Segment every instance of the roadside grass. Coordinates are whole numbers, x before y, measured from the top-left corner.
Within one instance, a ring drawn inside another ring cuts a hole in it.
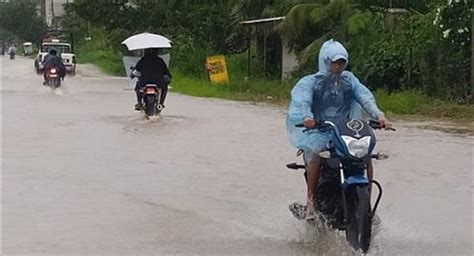
[[[374,93],[378,106],[390,116],[391,114],[416,117],[446,119],[462,122],[474,122],[474,105],[457,104],[455,103],[443,101],[431,98],[418,91],[412,90],[397,92],[390,94],[383,90],[376,90]]]
[[[103,31],[99,29],[94,29],[94,38],[90,41],[81,41],[75,49],[76,58],[78,63],[81,64],[87,63],[94,64],[102,71],[107,74],[111,75],[120,76],[125,76],[126,74],[122,60],[122,53],[117,50],[114,50],[109,44],[108,46],[107,34]]]
[[[98,66],[100,70],[107,74],[112,75],[125,76],[125,70],[122,61],[122,53],[115,52],[111,49],[107,48],[97,48],[101,50],[91,50],[92,46],[86,46],[84,47],[80,47],[76,50],[77,60],[79,64],[85,63],[89,63],[94,64]]]
[[[249,79],[242,76],[231,76],[229,84],[210,84],[208,80],[204,77],[200,78],[187,77],[179,72],[173,72],[172,90],[177,92],[194,96],[204,97],[221,98],[232,100],[259,102],[265,102],[281,104],[286,104],[289,99],[289,93],[292,87],[291,82],[281,81],[272,81],[256,78]]]
[[[172,69],[173,78],[171,86],[173,91],[193,96],[255,102],[264,102],[284,106],[288,104],[290,97],[290,92],[297,80],[283,81],[254,76],[247,78],[244,63],[241,56],[227,58],[229,70],[230,83],[226,84],[210,84],[204,74],[200,76],[188,76],[178,69]],[[463,105],[431,98],[416,90],[408,90],[389,94],[383,90],[376,90],[374,93],[378,106],[386,113],[388,117],[425,119],[432,118],[462,122],[474,122],[474,105]],[[76,49],[77,58],[79,63],[89,63],[97,65],[105,74],[124,76],[126,71],[123,66],[121,54],[97,42],[90,42]]]
[[[192,96],[221,98],[233,100],[259,102],[266,102],[281,105],[287,105],[290,98],[290,92],[296,81],[271,81],[255,78],[249,79],[237,76],[229,84],[223,85],[217,85],[211,84],[204,78],[199,78],[187,77],[181,74],[175,73],[172,86],[174,91]],[[384,90],[378,90],[374,92],[377,103],[381,110],[385,112],[388,117],[403,117],[407,118],[411,117],[420,119],[433,118],[463,122],[474,122],[474,105],[464,105],[447,102],[434,99],[414,90],[402,91],[389,94]]]
[[[390,113],[405,115],[414,115],[419,111],[420,107],[428,105],[430,103],[430,99],[422,94],[416,91],[409,91],[397,92],[389,94],[384,90],[375,90],[374,94],[377,104],[382,111]]]

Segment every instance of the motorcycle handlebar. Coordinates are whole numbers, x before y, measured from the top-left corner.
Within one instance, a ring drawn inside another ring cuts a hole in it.
[[[370,120],[369,122],[369,126],[370,126],[374,129],[383,129],[392,131],[396,131],[396,129],[391,127],[390,128],[386,128],[381,125],[378,121]],[[305,129],[303,132],[305,132],[312,129],[319,129],[328,127],[330,125],[320,120],[321,121],[316,121],[316,126],[314,127]],[[298,123],[300,124],[296,124],[295,127],[300,128],[305,128],[304,123]]]
[[[373,129],[383,129],[392,131],[396,131],[396,129],[392,128],[393,127],[387,128],[386,128],[379,123],[378,121],[371,120],[370,119],[369,124]]]
[[[310,130],[319,129],[327,128],[331,126],[330,124],[326,123],[326,122],[321,120],[317,120],[315,123],[317,124],[315,126],[311,128],[307,128],[302,131],[305,132],[306,132]],[[301,124],[296,124],[295,127],[301,128],[305,128],[304,123],[299,123]]]

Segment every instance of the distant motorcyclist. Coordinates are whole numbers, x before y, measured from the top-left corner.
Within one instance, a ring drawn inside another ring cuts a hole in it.
[[[8,50],[8,53],[10,57],[10,59],[14,59],[15,58],[16,50],[15,44],[11,44],[11,45]]]
[[[171,75],[169,70],[166,64],[163,59],[158,56],[158,49],[154,48],[145,49],[144,55],[137,63],[135,70],[140,73],[139,79],[137,83],[135,88],[137,100],[137,104],[135,106],[135,110],[141,110],[143,107],[142,101],[144,96],[140,92],[140,88],[146,87],[146,84],[157,84],[160,89],[161,87],[161,95],[159,100],[159,104],[164,108],[164,103],[167,93],[168,89],[168,85],[171,79]]]
[[[4,42],[0,44],[0,52],[2,56],[4,56],[7,50],[6,48],[7,48],[5,43]]]
[[[44,80],[43,85],[46,85],[47,75],[47,74],[51,68],[57,68],[59,72],[60,77],[64,80],[65,72],[65,67],[60,56],[57,55],[57,50],[53,48],[52,48],[44,58],[42,63],[43,65],[43,72]]]

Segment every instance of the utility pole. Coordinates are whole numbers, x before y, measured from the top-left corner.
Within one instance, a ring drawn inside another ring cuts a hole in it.
[[[54,7],[54,0],[51,0],[51,16],[52,16],[51,20],[52,24],[53,24],[55,16]]]
[[[54,0],[51,0],[51,11],[53,18],[55,16],[54,7]]]
[[[471,88],[470,101],[471,104],[474,104],[474,7],[471,7],[471,50],[471,57],[470,55],[471,61],[471,80],[470,84]]]
[[[44,3],[45,11],[45,17],[46,25],[51,28],[53,19],[54,16],[52,12],[53,12],[53,1],[51,0],[44,0],[45,4]]]
[[[41,0],[40,3],[40,13],[43,18],[43,19],[46,24],[47,19],[46,16],[47,18],[46,11],[46,0]]]

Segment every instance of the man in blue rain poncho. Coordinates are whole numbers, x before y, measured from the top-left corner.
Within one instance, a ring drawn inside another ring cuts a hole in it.
[[[307,167],[307,198],[306,219],[313,218],[315,214],[316,188],[320,173],[320,157],[318,153],[325,150],[327,143],[332,139],[332,133],[313,130],[304,134],[301,128],[295,128],[296,124],[303,123],[306,128],[313,128],[316,124],[316,120],[322,120],[335,121],[341,118],[362,118],[362,108],[373,119],[379,121],[383,127],[388,128],[392,125],[377,107],[372,93],[357,79],[353,73],[344,70],[348,63],[348,52],[340,43],[331,39],[323,44],[319,53],[319,72],[306,76],[299,80],[292,90],[287,120],[287,127],[291,143],[297,148],[303,150]],[[368,179],[373,178],[373,167],[371,161],[367,168]]]

